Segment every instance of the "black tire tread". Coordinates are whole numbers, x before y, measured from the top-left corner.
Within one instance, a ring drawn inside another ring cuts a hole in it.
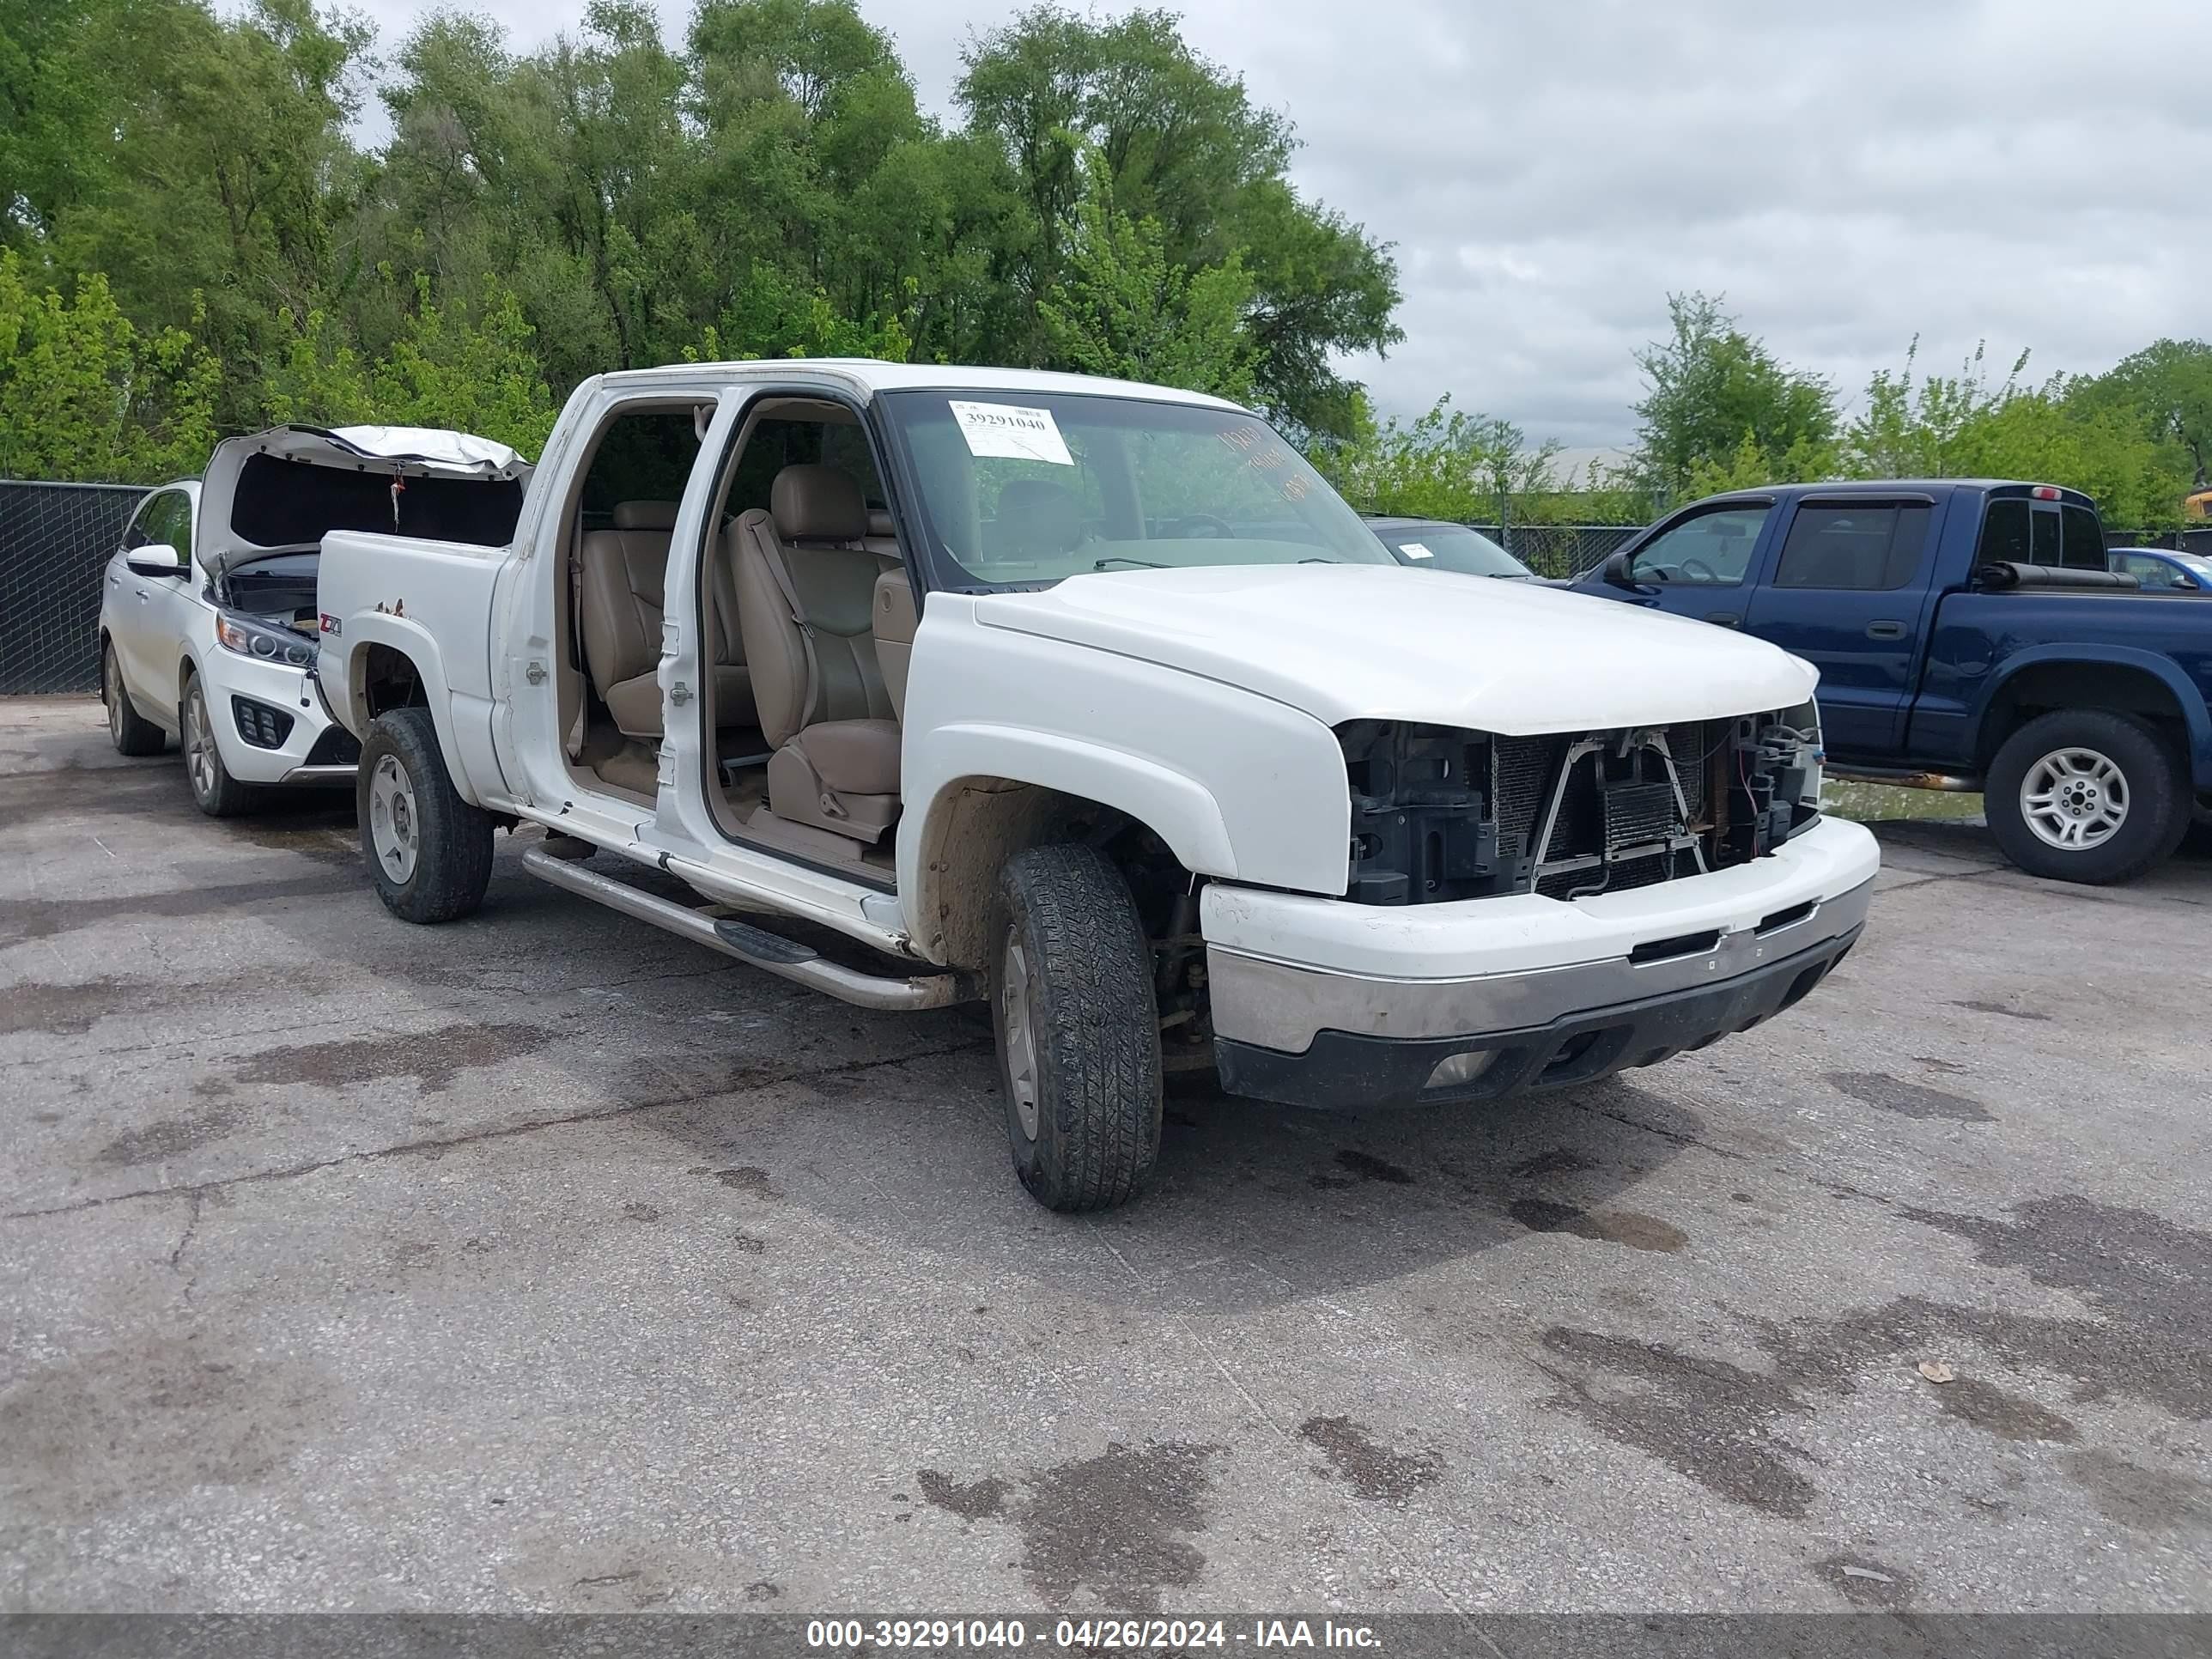
[[[392,913],[410,922],[433,925],[465,917],[479,908],[490,877],[494,851],[491,815],[460,799],[453,784],[429,710],[418,706],[389,710],[374,720],[363,744],[356,787],[356,804],[364,859],[380,899]],[[414,874],[404,886],[392,883],[374,853],[369,808],[370,783],[376,763],[386,753],[395,754],[413,787],[421,841]]]
[[[185,757],[187,788],[198,809],[208,817],[222,819],[245,816],[265,808],[273,792],[269,787],[240,781],[228,772],[218,748],[215,750],[216,785],[210,796],[204,800],[191,787],[188,754]],[[196,671],[185,678],[179,699],[178,725],[180,755],[185,752],[186,726],[182,710],[197,684]],[[210,723],[218,717],[211,704],[206,713]],[[206,700],[204,689],[199,694]]]
[[[2189,829],[2192,806],[2185,769],[2169,742],[2148,723],[2125,714],[2097,708],[2054,710],[2021,726],[2008,738],[1993,757],[1985,782],[1984,809],[1992,834],[2010,861],[2032,876],[2089,884],[2113,884],[2132,881],[2171,856]],[[2018,809],[2019,788],[2028,768],[2051,750],[2070,745],[2094,748],[2109,756],[2125,773],[2130,793],[2129,819],[2106,845],[2081,854],[2063,854],[2034,836]]]
[[[104,698],[114,699],[120,704],[120,733],[112,738],[117,751],[127,757],[141,757],[161,754],[167,737],[160,726],[139,715],[120,677],[112,643],[103,646],[102,688]]]
[[[1031,1194],[1053,1211],[1076,1213],[1112,1208],[1135,1196],[1158,1158],[1163,1107],[1160,1045],[1151,951],[1127,880],[1101,851],[1083,844],[1054,844],[1026,848],[1010,858],[1001,875],[1001,899],[1008,925],[1023,930],[1028,945],[1038,1055],[1040,1115],[1052,1115],[1050,1146],[1041,1120],[1036,1164],[1018,1169]],[[1007,1104],[1010,1134],[1017,1135],[1010,1091]]]

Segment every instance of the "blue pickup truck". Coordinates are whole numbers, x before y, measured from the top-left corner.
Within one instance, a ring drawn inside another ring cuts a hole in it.
[[[2171,854],[2194,818],[2212,818],[2212,607],[2139,591],[2134,577],[2107,571],[2104,533],[2092,501],[2074,490],[2015,482],[1939,480],[1780,486],[1701,500],[1660,520],[1574,584],[1576,589],[1753,633],[1815,664],[1831,772],[1923,787],[1983,789],[1991,831],[2011,861],[2037,876],[2094,884],[2130,880]]]

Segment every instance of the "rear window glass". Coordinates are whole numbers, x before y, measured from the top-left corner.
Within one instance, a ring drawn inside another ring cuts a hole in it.
[[[756,422],[738,459],[723,509],[727,515],[769,507],[774,478],[785,466],[821,464],[841,470],[859,486],[867,506],[878,509],[887,505],[866,434],[855,422],[837,422],[769,416]]]
[[[1987,507],[1977,556],[1978,563],[2031,562],[2028,504],[2025,500],[2010,498],[1992,500]]]
[[[2061,508],[2063,525],[2063,562],[2067,567],[2100,570],[2107,568],[2106,544],[2098,517],[2091,509],[2069,504]]]
[[[580,501],[586,529],[607,528],[617,504],[635,501],[680,501],[700,447],[690,409],[648,410],[623,414],[605,431],[585,477]]]
[[[1852,504],[1801,505],[1792,523],[1774,580],[1776,586],[1863,591],[1891,591],[1908,586],[1916,574],[1931,510],[1923,504]]]
[[[2059,519],[2056,509],[2033,509],[2031,513],[2032,537],[2031,561],[2038,565],[2056,566],[2061,564]]]
[[[359,531],[495,546],[511,540],[524,495],[520,481],[392,477],[390,471],[344,470],[256,453],[242,467],[232,511],[233,532],[247,542],[270,548],[312,545],[333,531]]]

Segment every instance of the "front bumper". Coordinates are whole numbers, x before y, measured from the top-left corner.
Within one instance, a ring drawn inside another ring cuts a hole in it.
[[[337,785],[353,781],[360,745],[331,720],[311,677],[305,670],[258,661],[211,644],[202,656],[200,666],[214,737],[226,770],[236,780],[254,784]],[[287,717],[289,726],[275,746],[251,742],[243,734],[236,702],[240,699]]]
[[[1580,1084],[1622,1068],[1650,1064],[1755,1024],[1800,1000],[1850,949],[1864,923],[1879,857],[1871,836],[1859,825],[1826,819],[1755,864],[1620,894],[1563,902],[1533,896],[1417,907],[1376,907],[1210,886],[1204,916],[1218,1066],[1230,1091],[1291,1103],[1336,1108],[1491,1098],[1528,1089]]]

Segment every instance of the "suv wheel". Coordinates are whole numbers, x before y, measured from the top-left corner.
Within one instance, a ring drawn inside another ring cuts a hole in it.
[[[187,680],[179,709],[179,731],[188,781],[195,803],[204,814],[216,817],[235,817],[254,810],[264,804],[266,792],[259,787],[237,780],[228,772],[217,745],[210,711],[201,684],[196,673]]]
[[[112,745],[119,753],[131,757],[161,754],[167,738],[160,727],[138,714],[123,683],[112,644],[103,647],[101,688]]]
[[[1162,1066],[1151,952],[1133,898],[1121,873],[1097,849],[1076,844],[1025,848],[1006,861],[1000,879],[991,1000],[1007,1133],[1017,1174],[1034,1198],[1054,1211],[1073,1212],[1110,1208],[1133,1197],[1156,1161],[1162,1121]]]
[[[392,913],[414,923],[438,923],[469,915],[479,907],[488,884],[493,856],[493,822],[489,813],[462,800],[453,785],[428,709],[412,707],[391,710],[374,721],[362,748],[357,781],[357,810],[366,860],[380,897]]]
[[[2008,857],[2020,868],[2039,877],[2090,884],[2124,883],[2142,874],[2172,854],[2189,825],[2190,799],[2178,757],[2154,730],[2132,717],[2102,710],[2080,709],[2046,714],[2019,729],[1999,748],[1985,781],[1985,808],[1992,832]]]

